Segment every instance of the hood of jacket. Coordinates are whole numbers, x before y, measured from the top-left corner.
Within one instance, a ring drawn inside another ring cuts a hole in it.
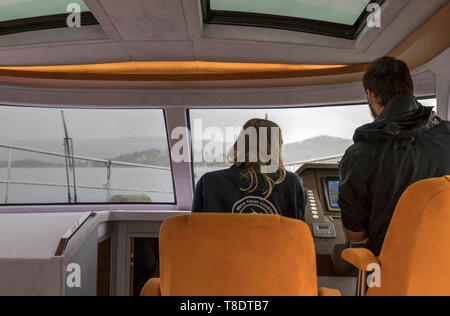
[[[418,135],[431,129],[437,126],[441,121],[434,111],[432,107],[426,107],[419,103],[415,97],[409,94],[407,95],[399,95],[393,98],[386,106],[378,118],[372,123],[364,125],[356,130],[354,137],[355,142],[367,140],[372,141],[379,141],[396,139],[403,140],[411,140],[417,138]]]

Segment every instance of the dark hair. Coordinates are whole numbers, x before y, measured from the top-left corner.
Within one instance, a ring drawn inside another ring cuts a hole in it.
[[[408,67],[405,62],[392,57],[382,57],[373,62],[366,73],[365,73],[363,81],[365,89],[372,91],[377,99],[379,104],[384,107],[394,96],[401,94],[413,94],[414,88],[414,84]]]

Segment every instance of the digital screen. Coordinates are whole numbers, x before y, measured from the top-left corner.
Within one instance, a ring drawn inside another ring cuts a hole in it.
[[[339,207],[338,203],[339,191],[339,180],[334,178],[327,178],[326,181],[327,190],[329,205],[331,208],[338,209]]]

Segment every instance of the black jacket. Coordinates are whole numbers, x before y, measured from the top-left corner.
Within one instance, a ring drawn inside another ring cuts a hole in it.
[[[236,166],[231,167],[231,168],[205,174],[197,183],[192,212],[241,213],[276,214],[295,219],[304,220],[305,209],[306,205],[306,194],[299,178],[295,173],[287,172],[286,178],[282,183],[275,186],[271,195],[268,199],[264,198],[263,190],[259,189],[254,192],[245,192],[240,189],[250,186],[241,173],[241,169]],[[258,183],[264,183],[261,176]]]
[[[376,255],[380,254],[383,242],[396,206],[402,194],[411,184],[424,179],[444,176],[450,174],[450,123],[437,117],[431,108],[422,106],[412,95],[399,95],[389,102],[381,114],[373,123],[365,125],[356,130],[354,138],[355,144],[348,149],[341,162],[340,173],[340,189],[339,204],[342,210],[342,217],[344,226],[351,231],[358,232],[366,231],[370,239],[368,247]]]

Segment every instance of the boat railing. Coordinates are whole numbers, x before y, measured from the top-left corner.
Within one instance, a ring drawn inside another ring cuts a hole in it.
[[[4,144],[0,144],[0,148],[8,150],[8,156],[7,179],[0,179],[0,184],[6,184],[4,202],[8,205],[10,185],[25,185],[34,186],[57,187],[61,187],[70,190],[75,187],[69,183],[64,184],[40,182],[24,181],[17,181],[11,180],[12,158],[12,153],[14,150],[39,154],[57,157],[74,159],[78,161],[85,161],[104,164],[107,171],[107,177],[105,186],[76,185],[76,189],[102,190],[106,190],[108,201],[110,198],[110,194],[112,191],[121,192],[136,192],[173,194],[173,191],[165,190],[157,190],[141,188],[112,187],[110,179],[112,165],[127,167],[144,168],[148,169],[170,171],[170,167],[143,164],[118,161],[82,156],[74,155],[68,156],[65,154],[44,150],[11,145]],[[306,163],[317,163],[342,158],[343,154],[330,156],[295,162],[286,163],[285,166],[289,171],[294,171]]]
[[[344,155],[345,154],[341,154],[339,155],[338,155],[323,157],[307,160],[300,161],[296,162],[290,162],[285,164],[285,166],[288,170],[293,171],[295,171],[303,165],[309,163],[317,163],[324,162],[326,161],[339,159],[343,157]]]
[[[148,169],[170,171],[170,167],[143,164],[118,161],[82,156],[73,155],[67,156],[66,154],[43,150],[18,146],[4,144],[0,144],[0,148],[8,150],[7,179],[0,179],[0,184],[6,184],[4,202],[8,205],[10,185],[27,185],[34,186],[57,187],[62,187],[71,190],[74,186],[69,183],[67,184],[49,183],[43,182],[21,181],[15,181],[11,179],[12,161],[12,151],[19,151],[45,155],[50,156],[73,159],[79,161],[84,161],[96,163],[103,163],[107,171],[107,180],[105,186],[76,185],[76,188],[81,189],[102,190],[106,190],[108,200],[110,197],[110,191],[130,192],[163,193],[172,194],[173,191],[147,189],[141,188],[112,187],[110,179],[111,173],[111,169],[112,165],[126,167],[144,168]]]

